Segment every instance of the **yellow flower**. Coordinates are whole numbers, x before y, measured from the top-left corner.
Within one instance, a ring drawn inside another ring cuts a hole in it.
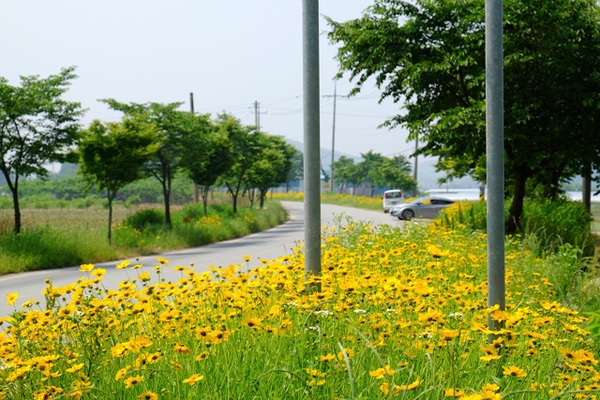
[[[66,369],[66,372],[74,373],[79,371],[84,368],[84,363],[79,363],[81,364],[75,364],[70,368]]]
[[[138,279],[139,279],[144,282],[149,281],[151,278],[150,274],[148,272],[144,272],[139,274],[138,275]]]
[[[459,335],[459,331],[457,330],[441,329],[440,328],[439,333],[441,339],[446,341],[450,341],[455,338]]]
[[[447,397],[460,397],[465,395],[465,391],[461,389],[457,389],[451,388],[450,389],[446,389],[444,392],[444,396]]]
[[[82,272],[88,272],[94,269],[94,264],[82,264],[79,269]]]
[[[503,366],[503,375],[508,375],[518,377],[524,377],[528,374],[521,369],[515,366],[511,366],[509,367]]]
[[[130,264],[130,260],[126,260],[116,265],[116,269],[123,269],[129,266]]]
[[[377,370],[371,371],[370,370],[369,375],[376,378],[377,379],[383,379],[386,375],[390,376],[394,375],[395,371],[395,370],[388,365],[386,365],[385,368],[378,368]]]
[[[193,374],[188,378],[182,381],[184,382],[182,383],[186,383],[192,386],[197,382],[199,382],[203,380],[204,378],[204,376],[196,374]]]
[[[168,260],[162,257],[158,256],[157,258],[156,256],[157,261],[161,264],[168,265]]]
[[[149,391],[139,395],[138,398],[142,400],[156,400],[158,399],[158,395],[156,393]]]
[[[125,379],[124,381],[126,388],[130,388],[134,385],[143,381],[144,379],[144,377],[140,375],[136,375],[136,376]]]
[[[195,358],[196,360],[197,361],[201,361],[207,359],[209,357],[209,353],[205,351],[201,353]]]
[[[177,353],[181,353],[186,354],[190,352],[190,350],[185,344],[181,344],[179,343],[175,345],[174,352]]]
[[[249,262],[251,258],[251,257],[250,255],[244,255],[243,258],[246,262]]]
[[[18,292],[12,292],[14,293],[10,293],[6,294],[8,306],[12,306],[16,301],[18,297]]]
[[[115,380],[117,381],[123,378],[128,372],[130,368],[130,366],[126,366],[126,367],[119,370],[115,376]]]

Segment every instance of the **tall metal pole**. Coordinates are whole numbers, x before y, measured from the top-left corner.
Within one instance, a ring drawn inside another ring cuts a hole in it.
[[[415,182],[417,182],[413,190],[413,197],[417,197],[418,191],[418,155],[415,154],[414,166],[414,171],[413,175]],[[418,136],[418,132],[415,139],[415,153],[418,149],[419,143]]]
[[[334,173],[335,151],[335,134],[336,112],[336,102],[337,96],[336,92],[337,86],[337,81],[334,81],[333,109],[332,137],[332,146],[331,153],[332,151],[331,160],[330,183],[330,191],[334,192]]]
[[[304,113],[303,117],[304,127],[304,197],[305,219],[305,272],[307,276],[319,276],[321,272],[321,236],[320,183],[320,111],[319,48],[319,0],[303,0],[303,97]]]
[[[503,13],[502,0],[486,0],[485,5],[486,71],[486,141],[487,185],[488,193],[487,200],[488,288],[488,306],[499,306],[500,310],[505,310],[505,270],[504,247],[505,232],[504,227],[504,131],[503,88],[504,84],[503,73]],[[490,330],[496,331],[502,328],[502,324],[492,320],[491,315],[487,317]],[[490,335],[489,340],[493,340],[496,335]]]
[[[255,117],[255,121],[256,131],[257,133],[260,129],[260,118],[259,105],[258,101],[255,101],[254,103]]]
[[[194,190],[194,202],[197,203],[199,202],[199,188],[197,184],[195,182],[193,186]],[[195,114],[194,107],[194,101],[193,92],[190,92],[190,110],[192,114]]]

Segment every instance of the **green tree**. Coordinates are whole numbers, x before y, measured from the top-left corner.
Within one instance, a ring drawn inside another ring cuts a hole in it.
[[[335,172],[334,177],[335,183],[337,183],[339,188],[339,192],[342,193],[345,188],[349,185],[357,185],[361,183],[359,175],[361,175],[353,159],[342,155],[339,159],[334,162],[332,168]]]
[[[416,183],[410,174],[411,170],[410,164],[406,158],[402,156],[397,156],[393,159],[388,158],[380,154],[370,151],[361,155],[364,160],[357,164],[358,175],[363,181],[371,184],[371,197],[375,188],[382,189],[388,187],[400,188],[406,190],[410,190],[415,187]]]
[[[97,186],[99,190],[106,190],[109,210],[108,223],[108,240],[111,244],[112,228],[113,202],[117,195],[118,191],[126,185],[144,176],[144,165],[157,152],[154,144],[156,137],[156,131],[155,127],[143,120],[125,117],[122,122],[103,123],[97,120],[91,123],[90,127],[82,133],[78,151],[81,166],[78,172],[88,181],[90,186]]]
[[[113,109],[133,116],[144,117],[148,122],[153,124],[158,131],[156,153],[144,166],[162,185],[164,203],[165,221],[168,227],[172,227],[170,211],[171,194],[173,181],[180,167],[180,162],[182,151],[181,141],[189,134],[185,120],[187,112],[177,111],[182,103],[177,102],[168,104],[154,103],[141,104],[135,103],[125,104],[112,99],[101,100]]]
[[[216,183],[217,179],[225,173],[233,165],[232,150],[227,131],[222,125],[220,129],[216,129],[210,120],[209,115],[194,115],[190,113],[187,119],[188,127],[185,129],[189,132],[182,140],[182,144],[184,148],[181,159],[181,165],[189,177],[195,184],[199,186],[204,208],[204,215],[207,216],[207,210],[208,194],[211,187]]]
[[[283,138],[279,136],[272,136],[261,132],[258,132],[253,135],[260,150],[256,158],[248,170],[245,179],[245,183],[248,188],[257,188],[259,192],[260,209],[264,207],[264,200],[269,189],[287,181],[290,171],[293,167],[293,161],[295,154],[299,152],[292,146],[285,142]]]
[[[79,103],[66,101],[62,98],[75,76],[73,67],[62,69],[59,74],[43,78],[36,76],[20,77],[21,86],[11,86],[5,78],[0,77],[0,168],[12,195],[14,211],[14,233],[21,233],[21,215],[19,203],[19,181],[20,177],[35,176],[43,178],[48,176],[47,163],[68,161],[72,146],[76,143],[79,129],[78,120],[83,112]]]
[[[404,104],[404,112],[387,121],[386,126],[400,125],[409,129],[411,141],[418,135],[423,145],[417,153],[440,157],[440,167],[456,167],[448,172],[450,177],[464,174],[479,175],[485,164],[485,57],[484,0],[448,1],[440,2],[424,1],[376,0],[361,18],[342,23],[328,19],[332,30],[329,35],[332,42],[341,44],[337,55],[341,72],[347,71],[356,82],[355,93],[371,78],[382,91],[382,96]],[[507,232],[514,231],[518,225],[529,180],[545,187],[544,193],[551,198],[555,193],[561,180],[580,173],[598,160],[600,75],[598,69],[600,54],[599,11],[597,2],[589,0],[524,1],[508,0],[504,2],[505,159],[507,188],[512,191],[512,202],[507,222]]]
[[[288,173],[286,180],[286,192],[289,192],[290,187],[292,181],[299,181],[303,179],[303,174],[304,164],[303,153],[294,148],[295,152],[292,157],[291,162],[292,165]]]
[[[220,114],[217,119],[217,127],[225,132],[231,144],[233,163],[226,173],[221,176],[218,181],[227,188],[232,197],[233,209],[233,213],[237,215],[237,204],[238,198],[243,186],[245,175],[256,159],[261,149],[257,137],[253,133],[256,128],[242,125],[239,120],[227,114]]]

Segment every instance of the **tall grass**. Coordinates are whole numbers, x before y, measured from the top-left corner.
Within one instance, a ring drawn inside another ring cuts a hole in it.
[[[37,209],[23,209],[23,230],[18,236],[11,231],[12,215],[8,214],[9,210],[0,210],[0,218],[3,227],[11,226],[0,235],[0,274],[76,265],[83,263],[108,261],[132,256],[153,254],[169,249],[175,249],[196,246],[245,235],[275,226],[285,221],[286,213],[279,203],[268,201],[264,210],[251,209],[243,205],[238,209],[238,215],[234,217],[231,205],[219,203],[209,206],[209,217],[202,217],[201,205],[189,205],[172,211],[173,228],[169,230],[164,224],[164,213],[159,205],[151,211],[116,207],[114,219],[113,245],[108,245],[107,234],[108,210],[92,208],[87,209],[71,208]],[[162,221],[153,220],[142,226],[133,226],[127,222],[149,213],[162,215]]]
[[[581,255],[590,256],[594,254],[594,240],[591,229],[592,216],[588,213],[580,202],[570,201],[553,201],[539,200],[527,200],[524,204],[524,209],[518,233],[528,238],[530,244],[536,251],[538,255],[547,252],[556,252],[562,246],[567,244],[581,250]],[[467,227],[473,230],[485,231],[487,227],[487,210],[485,202],[459,202],[444,210],[443,210],[437,222],[450,227]],[[507,215],[510,201],[506,201],[505,206],[505,215]]]

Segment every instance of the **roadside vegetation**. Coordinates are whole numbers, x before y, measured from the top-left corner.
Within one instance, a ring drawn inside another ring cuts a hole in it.
[[[339,219],[336,225],[323,228],[323,271],[320,292],[306,291],[302,247],[275,260],[266,260],[261,267],[248,271],[249,254],[236,265],[214,267],[202,275],[189,266],[172,265],[160,256],[153,265],[118,264],[129,271],[129,279],[121,283],[118,290],[105,288],[101,282],[106,271],[89,263],[81,266],[82,279],[62,287],[48,286],[42,303],[20,298],[16,292],[6,296],[15,313],[3,319],[1,386],[4,398],[102,399],[283,398],[289,399],[378,398],[476,399],[529,398],[550,399],[593,398],[600,388],[598,322],[584,310],[600,308],[600,290],[597,284],[597,257],[584,257],[578,247],[562,244],[542,252],[533,238],[517,235],[506,237],[507,281],[507,311],[488,308],[486,301],[486,235],[475,226],[480,223],[475,203],[459,203],[433,224],[407,223],[403,231],[388,226],[372,227],[364,222]],[[178,282],[165,282],[160,276],[166,268],[181,272]],[[502,331],[488,332],[487,315],[506,324]]]
[[[107,233],[106,219],[107,211],[104,200],[99,198],[76,201],[70,207],[68,201],[52,201],[48,198],[30,199],[32,205],[36,204],[43,207],[23,209],[23,227],[19,235],[9,229],[12,209],[0,209],[0,224],[4,229],[0,234],[0,274],[77,265],[84,263],[108,261],[141,255],[156,254],[163,251],[196,246],[243,236],[281,224],[286,218],[285,211],[278,202],[266,200],[263,208],[251,207],[247,199],[243,199],[235,215],[229,197],[216,193],[208,206],[208,215],[204,216],[204,206],[198,202],[174,207],[172,215],[172,225],[170,229],[166,226],[164,212],[159,205],[129,206],[119,203],[114,209],[113,238],[111,245],[106,239]],[[86,204],[78,208],[77,204]]]

